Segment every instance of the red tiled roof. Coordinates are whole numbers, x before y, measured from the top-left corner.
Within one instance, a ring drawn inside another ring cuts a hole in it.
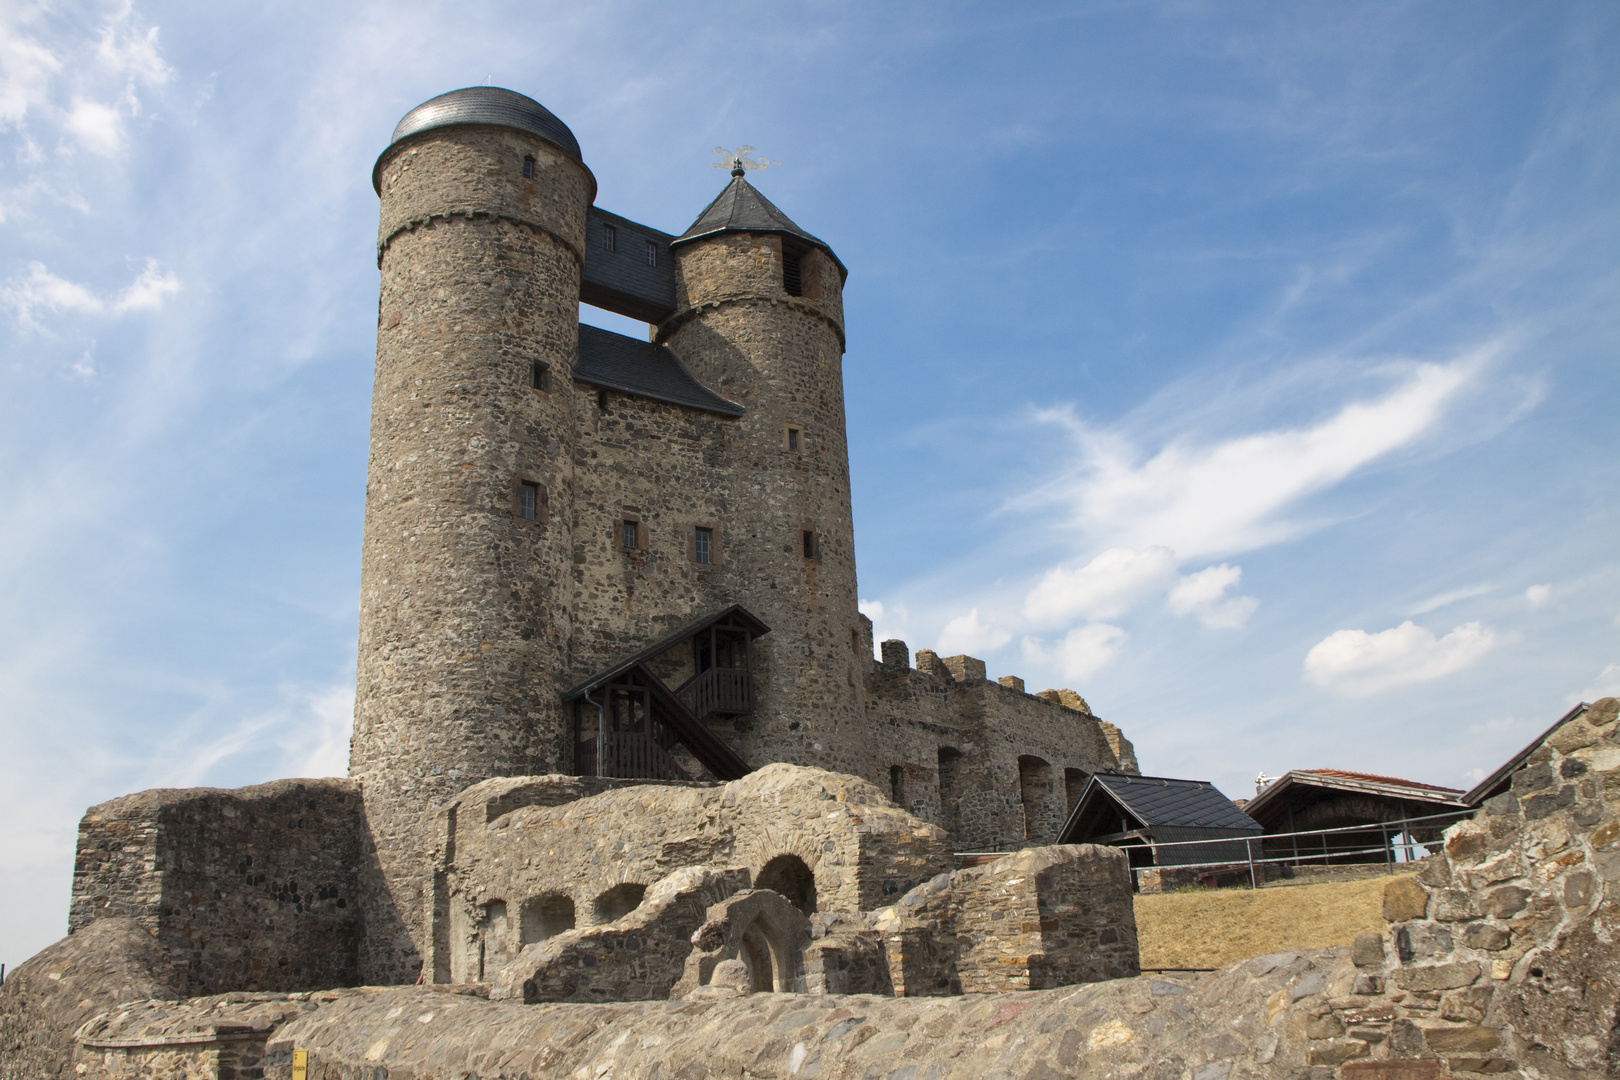
[[[1328,768],[1292,770],[1296,772],[1307,773],[1421,789],[1457,794],[1461,794],[1463,790],[1422,783],[1394,777]]]

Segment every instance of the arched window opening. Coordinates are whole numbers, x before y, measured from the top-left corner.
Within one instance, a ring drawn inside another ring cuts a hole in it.
[[[1020,792],[1020,799],[1024,813],[1024,839],[1055,837],[1056,824],[1047,821],[1047,807],[1053,788],[1052,769],[1049,763],[1038,757],[1022,754],[1018,759]]]
[[[646,885],[633,883],[622,883],[607,890],[598,896],[592,904],[597,924],[611,923],[635,910],[640,904],[646,891]]]
[[[813,873],[804,861],[796,855],[785,854],[776,856],[767,862],[754,881],[754,888],[772,890],[782,895],[799,910],[807,915],[817,912],[816,886]]]
[[[768,942],[757,925],[744,932],[739,951],[739,957],[748,969],[750,987],[754,992],[771,993],[777,989],[776,973],[773,968],[773,955]]]
[[[566,931],[574,929],[576,924],[575,905],[572,898],[562,894],[547,894],[526,902],[521,910],[520,944],[525,946],[548,939]]]
[[[1064,772],[1066,804],[1065,816],[1072,812],[1089,780],[1090,774],[1082,770],[1074,768],[1066,768]]]

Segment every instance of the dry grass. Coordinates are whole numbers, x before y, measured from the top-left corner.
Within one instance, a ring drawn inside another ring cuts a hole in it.
[[[1356,881],[1252,890],[1230,889],[1137,896],[1134,903],[1143,968],[1220,968],[1236,961],[1290,948],[1319,948],[1351,944],[1358,934],[1387,929],[1382,916],[1382,890],[1395,876]]]

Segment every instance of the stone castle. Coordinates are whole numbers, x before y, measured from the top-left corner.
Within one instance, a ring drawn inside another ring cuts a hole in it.
[[[842,375],[844,266],[828,245],[793,222],[734,169],[730,184],[679,236],[595,208],[596,183],[569,128],[538,103],[507,90],[475,87],[434,98],[404,116],[372,174],[381,202],[379,323],[363,553],[358,687],[351,758],[387,893],[370,906],[391,909],[404,936],[389,941],[372,930],[362,968],[368,981],[407,981],[429,948],[432,874],[423,867],[422,813],[472,784],[500,777],[562,774],[663,780],[732,780],[774,761],[865,777],[911,813],[947,829],[958,851],[1052,842],[1079,784],[1093,772],[1137,769],[1129,743],[1067,690],[1029,696],[1016,678],[989,684],[981,661],[920,651],[913,669],[903,642],[887,642],[876,664],[870,622],[858,612]],[[580,300],[649,324],[646,341],[579,324]]]

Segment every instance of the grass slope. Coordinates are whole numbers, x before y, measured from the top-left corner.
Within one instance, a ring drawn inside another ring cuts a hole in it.
[[[1351,944],[1358,934],[1387,929],[1382,916],[1382,890],[1395,876],[1354,881],[1256,890],[1230,889],[1137,896],[1134,903],[1143,968],[1219,968],[1240,960],[1290,948],[1319,948]]]

